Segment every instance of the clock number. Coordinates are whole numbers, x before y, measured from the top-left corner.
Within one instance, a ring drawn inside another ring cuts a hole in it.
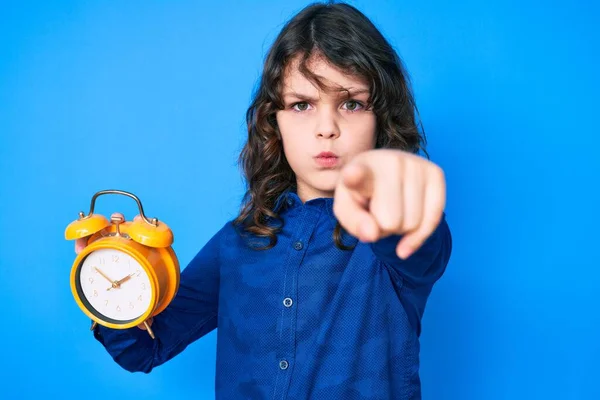
[[[142,301],[142,295],[140,295],[139,297],[138,295],[138,300],[141,301]]]
[[[100,265],[106,264],[105,263],[105,259],[103,257],[99,257],[98,262]]]
[[[99,296],[98,295],[98,294],[97,290],[94,290],[93,295],[95,297]]]
[[[119,256],[117,255],[113,255],[112,257],[112,261],[115,262],[119,262]]]
[[[141,283],[141,287],[143,291],[144,289],[145,291],[146,287],[145,283]]]
[[[89,280],[90,283],[93,283],[94,281],[93,277],[90,277]]]
[[[131,301],[129,304],[129,308],[132,309],[134,308],[134,305]]]
[[[110,301],[106,300],[105,301],[105,306],[108,306],[108,302]]]
[[[117,306],[116,309],[116,311],[120,312],[121,310],[120,306]]]
[[[139,270],[138,268],[136,271],[136,276],[140,276],[141,272],[140,268]]]

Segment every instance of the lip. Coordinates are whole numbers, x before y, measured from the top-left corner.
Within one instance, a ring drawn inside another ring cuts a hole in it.
[[[331,168],[335,167],[338,163],[339,158],[338,157],[335,153],[331,152],[320,152],[315,158],[316,163],[320,166],[324,168]]]
[[[328,158],[332,157],[336,158],[338,157],[335,153],[331,152],[321,152],[315,157],[318,158]]]

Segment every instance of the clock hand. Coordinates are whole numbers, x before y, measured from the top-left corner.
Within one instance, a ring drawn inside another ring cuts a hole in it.
[[[115,281],[112,280],[105,274],[99,269],[96,267],[93,268],[102,276],[107,280],[112,283]]]
[[[117,281],[114,281],[111,287],[107,288],[107,291],[112,289],[113,288],[119,288],[121,284],[127,281],[132,278],[135,274],[136,273],[131,273],[133,274],[128,275],[121,279]]]
[[[135,274],[136,273],[131,273],[133,274],[128,275],[121,279],[116,282],[116,285],[119,286],[123,283],[131,279]]]

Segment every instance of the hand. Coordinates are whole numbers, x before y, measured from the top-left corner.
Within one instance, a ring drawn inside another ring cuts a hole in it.
[[[334,212],[340,223],[348,232],[365,242],[372,242],[394,234],[403,235],[396,248],[397,255],[404,260],[418,249],[437,227],[442,217],[446,199],[445,177],[443,171],[436,165],[419,156],[398,150],[384,149],[376,149],[359,154],[343,168],[334,195]]]
[[[144,321],[149,325],[147,326],[151,327],[153,323],[153,318],[151,317]],[[140,323],[142,324],[138,324],[137,327],[142,330],[147,330],[147,329],[144,323]]]

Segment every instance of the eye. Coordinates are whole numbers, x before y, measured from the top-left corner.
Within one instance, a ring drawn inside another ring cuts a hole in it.
[[[364,107],[362,103],[358,101],[354,100],[349,100],[344,103],[345,104],[345,108],[344,109],[352,112],[355,111],[356,111]]]
[[[299,102],[294,104],[290,107],[295,111],[298,112],[300,112],[308,110],[309,106],[310,105],[306,102]]]

